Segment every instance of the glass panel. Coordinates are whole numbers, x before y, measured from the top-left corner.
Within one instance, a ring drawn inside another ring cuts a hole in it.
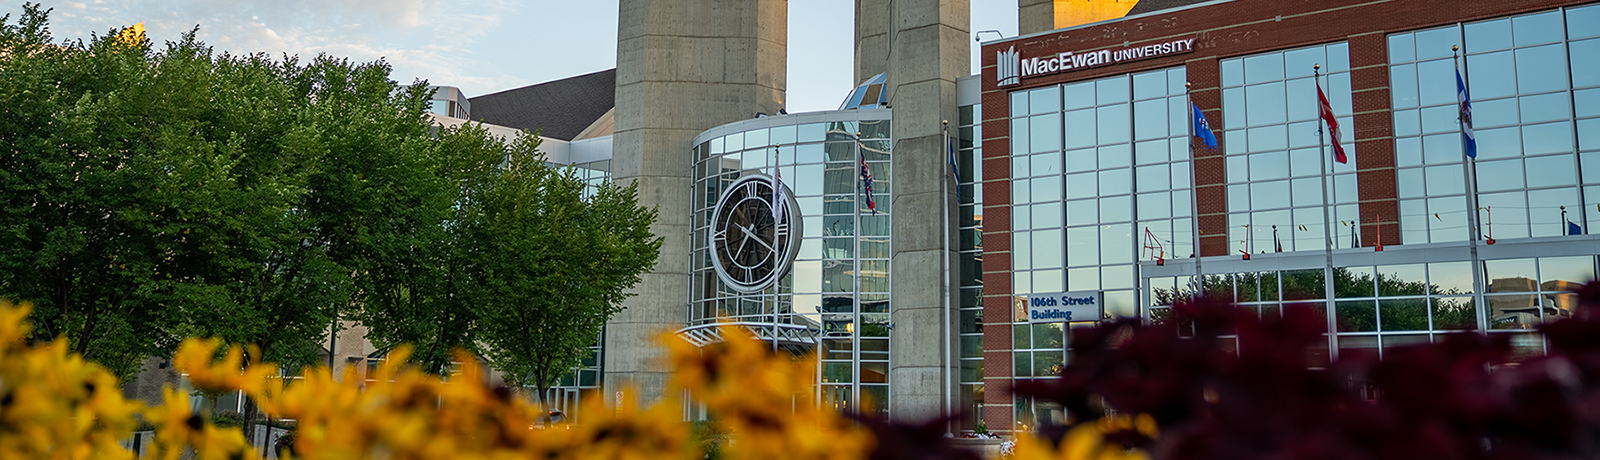
[[[1119,76],[1102,79],[1095,82],[1096,98],[1096,103],[1102,105],[1129,101],[1129,95],[1130,86],[1128,77],[1124,76]]]
[[[1485,296],[1490,308],[1489,329],[1532,329],[1540,322],[1541,296],[1537,294],[1515,294],[1511,295],[1501,295]]]
[[[1029,109],[1029,92],[1020,91],[1010,93],[1011,104],[1010,104],[1012,119],[1023,117],[1031,113]]]
[[[1569,38],[1574,39],[1600,35],[1600,7],[1594,6],[1586,6],[1578,8],[1571,8],[1567,10],[1567,30]]]
[[[1391,68],[1391,95],[1393,107],[1398,109],[1416,107],[1418,103],[1418,86],[1415,65],[1397,65]],[[1401,132],[1397,127],[1396,134],[1400,136]]]
[[[1063,367],[1064,361],[1064,351],[1037,351],[1032,353],[1034,358],[1033,371],[1035,376],[1055,376],[1059,375]]]
[[[1284,78],[1284,71],[1282,55],[1277,53],[1272,53],[1244,58],[1244,84],[1250,84],[1273,80],[1280,80]]]
[[[1460,44],[1457,28],[1453,26],[1437,29],[1420,31],[1415,34],[1417,60],[1424,60],[1450,57],[1452,52],[1450,46]]]
[[[1519,46],[1524,46],[1562,40],[1562,19],[1559,11],[1550,11],[1545,13],[1533,14],[1512,18],[1512,27],[1515,44]]]
[[[1396,348],[1400,348],[1413,345],[1429,343],[1430,341],[1429,335],[1425,334],[1414,334],[1392,335],[1386,334],[1381,337],[1382,344],[1382,348],[1386,354],[1391,350]]]
[[[1427,294],[1426,269],[1425,264],[1410,264],[1408,265],[1390,265],[1377,267],[1378,279],[1378,290],[1380,296],[1398,296],[1421,295]]]
[[[1469,92],[1474,102],[1478,100],[1486,100],[1515,95],[1517,87],[1515,77],[1516,73],[1503,71],[1514,68],[1512,51],[1499,52],[1468,56],[1465,61],[1466,69],[1491,69],[1486,71],[1467,72],[1463,70],[1463,78],[1467,79]],[[1452,73],[1450,81],[1454,81]]]
[[[1042,323],[1031,325],[1032,349],[1064,349],[1065,347],[1063,328],[1062,327],[1063,323]]]
[[[1466,40],[1466,49],[1470,52],[1480,52],[1511,47],[1512,43],[1511,32],[1511,23],[1509,19],[1501,19],[1490,21],[1465,25],[1464,33]]]
[[[1421,298],[1414,299],[1380,300],[1379,305],[1381,331],[1424,331],[1429,329],[1428,311],[1426,300]]]
[[[1095,113],[1093,108],[1066,112],[1064,120],[1064,135],[1066,148],[1076,148],[1091,147],[1097,144],[1096,137],[1097,130],[1096,126]]]
[[[1248,126],[1276,123],[1286,122],[1284,85],[1280,83],[1269,83],[1246,87],[1246,112]]]
[[[1375,302],[1368,300],[1360,301],[1336,301],[1336,323],[1338,332],[1369,332],[1377,330],[1377,320]]]
[[[1547,124],[1523,127],[1523,155],[1535,155],[1551,153],[1565,153],[1573,150],[1571,128],[1569,123],[1551,123]]]
[[[1466,330],[1477,329],[1477,314],[1474,302],[1471,297],[1443,297],[1430,299],[1431,314],[1433,319],[1433,326],[1435,330]]]
[[[1370,297],[1375,296],[1373,273],[1373,267],[1339,267],[1334,270],[1335,294],[1337,298]]]
[[[1165,96],[1167,93],[1167,76],[1165,71],[1152,71],[1133,75],[1133,88],[1134,94],[1133,98],[1136,100]]]
[[[1509,160],[1487,161],[1476,164],[1477,177],[1477,183],[1480,192],[1490,192],[1513,189],[1520,189],[1524,187],[1524,176],[1522,160],[1516,159]],[[1453,192],[1429,190],[1434,194],[1458,194],[1463,192],[1459,190]],[[1430,173],[1434,169],[1457,169],[1455,176],[1459,176],[1459,169],[1451,166],[1430,168]],[[1440,176],[1447,175],[1449,171],[1441,171]],[[1461,182],[1458,178],[1454,185],[1459,187]],[[1429,180],[1435,179],[1431,174]],[[1443,177],[1439,179],[1447,179]]]
[[[1063,86],[1063,99],[1065,102],[1065,109],[1069,110],[1095,106],[1095,94],[1094,81],[1069,84]]]
[[[1281,280],[1283,300],[1302,300],[1321,299],[1325,298],[1325,272],[1319,268],[1310,270],[1295,270],[1282,272]]]
[[[1060,111],[1060,96],[1059,87],[1052,86],[1036,89],[1028,92],[1029,106],[1028,113],[1035,114]]]
[[[1521,128],[1514,126],[1506,128],[1490,129],[1474,132],[1477,143],[1479,161],[1500,158],[1514,158],[1521,155],[1522,149]],[[1493,186],[1498,184],[1489,184]]]
[[[1489,293],[1512,292],[1529,292],[1538,291],[1536,271],[1536,264],[1534,259],[1484,260],[1485,274]]]
[[[1048,114],[1032,117],[1029,122],[1030,152],[1038,152],[1059,150],[1061,146],[1061,127],[1059,114]]]
[[[1578,88],[1594,86],[1600,83],[1600,61],[1593,58],[1600,55],[1600,40],[1588,40],[1569,44],[1570,54],[1572,58],[1571,67],[1573,79],[1572,86]]]
[[[1097,108],[1096,111],[1098,129],[1097,133],[1100,145],[1126,142],[1130,140],[1129,120],[1129,105],[1114,105]]]
[[[1394,63],[1411,61],[1415,59],[1414,43],[1412,34],[1407,33],[1403,34],[1398,34],[1388,37],[1388,42],[1389,62]]]
[[[1567,63],[1563,47],[1558,44],[1539,47],[1516,49],[1516,70],[1518,90],[1523,94],[1564,89],[1567,87]],[[1559,29],[1555,32],[1559,35]]]
[[[1571,257],[1550,257],[1538,259],[1541,281],[1541,290],[1548,291],[1568,291],[1595,279],[1593,256],[1575,256]]]

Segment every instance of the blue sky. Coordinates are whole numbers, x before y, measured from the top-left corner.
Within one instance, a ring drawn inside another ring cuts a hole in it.
[[[199,38],[221,51],[287,53],[309,57],[323,52],[363,61],[385,58],[394,68],[393,78],[405,84],[422,77],[432,83],[459,86],[470,97],[615,67],[617,0],[227,0],[43,0],[44,7],[53,8],[51,24],[56,39],[78,38],[143,21],[149,37],[159,45],[199,25]],[[853,85],[852,76],[853,0],[790,0],[788,106],[790,113],[834,109]],[[1016,0],[972,0],[972,31],[998,29],[1006,36],[1016,35]],[[21,11],[21,0],[0,0],[0,13],[15,16]]]

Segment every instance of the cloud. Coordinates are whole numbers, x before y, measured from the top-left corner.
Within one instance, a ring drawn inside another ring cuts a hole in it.
[[[173,41],[198,25],[197,38],[219,50],[237,54],[258,53],[301,55],[302,61],[323,53],[365,62],[384,58],[394,69],[392,78],[406,84],[419,77],[443,84],[474,88],[472,95],[499,90],[528,82],[500,71],[494,61],[504,59],[495,53],[475,53],[485,45],[477,41],[500,30],[504,18],[527,6],[510,0],[240,0],[225,2],[202,0],[134,0],[121,2],[87,4],[77,1],[44,6],[54,9],[51,22],[57,38],[81,38],[144,21],[148,35],[159,48],[164,41]]]

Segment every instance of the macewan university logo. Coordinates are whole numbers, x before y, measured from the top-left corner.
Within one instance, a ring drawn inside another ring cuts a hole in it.
[[[998,86],[1008,86],[1020,84],[1022,77],[1039,76],[1124,62],[1184,53],[1193,51],[1194,39],[1183,39],[1149,45],[1082,52],[1067,51],[1041,57],[1023,58],[1014,46],[997,52],[996,71],[996,81]]]

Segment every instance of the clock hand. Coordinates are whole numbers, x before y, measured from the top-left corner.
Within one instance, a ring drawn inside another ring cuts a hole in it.
[[[776,252],[776,249],[757,236],[753,231],[746,227],[740,226],[739,228],[747,235],[747,239],[755,239],[757,243],[765,247],[770,251]]]
[[[733,254],[737,257],[743,255],[745,245],[746,245],[751,237],[747,236],[740,239],[740,243],[737,250]],[[742,227],[737,224],[734,224],[734,226],[739,228],[742,230],[746,230]],[[747,229],[745,232],[748,233]]]

